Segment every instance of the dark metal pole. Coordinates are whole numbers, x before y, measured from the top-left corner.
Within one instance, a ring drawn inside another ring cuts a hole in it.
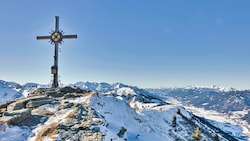
[[[52,86],[53,88],[57,88],[58,86],[58,42],[55,42],[55,51],[54,62],[54,66],[56,70],[55,69],[56,72],[54,74],[54,78]],[[55,23],[55,32],[58,32],[59,30],[59,16],[56,16],[55,18],[56,22]]]
[[[54,64],[55,70],[56,72],[54,74],[54,78],[52,86],[53,88],[57,88],[58,86],[58,43],[55,43],[55,49]]]
[[[59,16],[55,16],[55,21],[56,19],[55,26],[55,32],[58,32],[59,30]]]

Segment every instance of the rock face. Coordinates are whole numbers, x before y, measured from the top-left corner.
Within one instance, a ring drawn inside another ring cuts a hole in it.
[[[38,96],[45,95],[48,97],[53,97],[57,98],[65,96],[67,94],[77,94],[78,96],[82,96],[78,94],[83,94],[87,92],[88,91],[77,88],[67,87],[63,87],[65,88],[39,88],[37,89],[33,92],[28,95],[28,97]]]
[[[17,110],[6,112],[5,111],[3,115],[0,119],[0,123],[2,122],[6,122],[6,123],[14,125],[17,124],[22,121],[31,116],[31,109],[20,109],[22,110]]]
[[[73,141],[77,140],[82,141],[102,141],[103,136],[98,126],[104,124],[105,120],[95,112],[96,111],[87,105],[90,98],[96,92],[82,90],[78,88],[68,87],[62,88],[38,88],[33,92],[29,94],[27,98],[23,98],[12,101],[9,101],[4,103],[0,103],[0,124],[16,125],[20,126],[24,128],[34,128],[27,140],[41,141],[46,140],[66,140]]]
[[[19,110],[25,108],[25,101],[27,100],[21,100],[19,101],[19,100],[12,103],[7,106],[7,111]]]
[[[6,101],[4,102],[0,102],[0,108],[7,108],[7,106],[12,102],[10,101]]]
[[[55,101],[57,101],[53,98],[49,98],[45,96],[40,97],[28,98],[28,100],[24,102],[26,103],[25,107],[28,108],[35,108],[46,104],[50,104],[54,102]]]
[[[38,107],[45,104],[51,104],[55,99],[44,96],[35,96],[33,97],[25,98],[17,100],[14,102],[13,102],[7,106],[7,110],[10,111],[17,110],[25,108],[33,108]]]

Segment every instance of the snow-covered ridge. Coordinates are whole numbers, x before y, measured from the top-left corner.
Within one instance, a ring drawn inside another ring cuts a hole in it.
[[[21,85],[18,84],[14,82],[8,82],[1,80],[0,81],[0,95],[1,97],[0,102],[3,101],[11,100],[17,98],[22,97],[22,95],[19,91],[21,90]]]
[[[113,92],[111,93],[123,94],[127,95],[128,94],[135,94],[135,93],[134,89],[138,89],[137,87],[133,86],[131,86],[120,83],[109,84],[104,82],[100,83],[92,82],[78,82],[74,84],[70,84],[69,86],[78,87],[82,89],[89,90],[94,90],[98,92],[106,93],[110,93]]]
[[[218,116],[224,119],[228,119],[231,123],[242,126],[246,135],[250,137],[250,127],[249,129],[250,121],[250,91],[248,90],[241,91],[237,90],[222,91],[218,90],[216,86],[212,88],[200,88],[195,87],[185,88],[178,88],[170,89],[166,88],[156,89],[146,89],[149,91],[162,97],[167,99],[169,97],[176,99],[180,102],[187,108],[194,113],[198,115],[206,117],[211,119],[216,120],[213,115],[211,111],[215,111],[218,113],[222,113]],[[201,110],[195,110],[189,107],[195,107]],[[205,114],[203,113],[209,113],[212,115]]]
[[[195,90],[199,91],[197,90],[204,91],[212,91],[223,92],[238,91],[240,90],[234,89],[236,88],[222,86],[216,85],[206,86],[190,85],[191,86],[179,87],[167,87],[153,88],[149,88],[147,89],[163,90],[172,90],[170,91],[175,90]]]
[[[9,82],[1,80],[0,81],[0,93],[1,99],[0,97],[0,102],[4,101],[11,100],[22,97],[26,97],[28,93],[32,92],[35,89],[41,87],[48,87],[45,85],[41,85],[33,83],[27,83],[23,85],[21,85],[17,83],[13,82]]]
[[[111,84],[103,82],[101,83],[94,82],[90,82],[86,81],[88,82],[78,82],[74,84],[70,84],[67,86],[71,86],[78,87],[85,90],[94,90],[98,92],[109,94],[114,93],[120,95],[128,95],[143,94],[152,95],[147,90],[141,89],[135,86],[126,85],[121,83],[117,83]],[[3,95],[4,98],[1,98],[0,101],[4,101],[13,99],[18,98],[24,96],[26,97],[28,93],[32,91],[37,88],[44,88],[49,87],[48,85],[44,85],[33,83],[27,83],[23,85],[13,82],[9,82],[1,80],[0,81],[0,95]],[[215,92],[226,92],[237,91],[236,89],[228,87],[224,87],[215,85],[213,85],[209,87],[203,86],[189,86],[181,88],[176,87],[170,88],[160,88],[154,89],[154,94],[156,90],[157,91],[159,92],[161,91],[165,93],[168,91],[199,91],[200,93]]]
[[[179,104],[174,103],[164,96],[172,90],[170,90],[163,94],[149,92],[145,89],[141,89],[135,86],[131,86],[119,83],[110,84],[106,83],[79,82],[68,86],[77,87],[86,90],[93,90],[97,92],[92,98],[88,98],[90,101],[89,106],[102,115],[108,126],[102,126],[98,127],[105,135],[107,140],[113,139],[114,140],[121,140],[125,139],[134,140],[140,140],[153,139],[164,140],[168,139],[172,140],[181,139],[183,140],[192,139],[192,131],[190,134],[190,130],[194,130],[195,126],[193,124],[205,129],[210,124],[205,120],[203,121],[198,117],[189,112]],[[32,91],[43,85],[33,84],[35,83],[28,83],[22,86],[16,83],[1,81],[3,88],[7,88],[9,90],[13,90],[25,96]],[[211,91],[206,89],[202,91],[198,88],[190,88],[182,89],[175,89],[175,93],[171,93],[178,96],[179,92],[184,98],[191,94],[194,97],[204,94],[212,94],[212,96],[223,95],[223,92],[217,90]],[[246,137],[241,134],[243,133],[230,128],[236,127],[233,125],[220,126],[229,128],[230,133],[225,133],[220,129],[215,129],[222,132],[220,138],[225,138],[222,136],[234,136],[240,140],[245,141]],[[117,137],[117,132],[122,129],[123,126],[127,131],[122,138]],[[177,116],[177,129],[174,129],[172,124],[173,116]],[[210,139],[209,134],[204,132],[205,133],[201,133],[205,139]],[[73,100],[73,103],[77,103],[82,101],[82,98]],[[182,115],[177,113],[177,109],[181,109]],[[238,95],[239,98],[245,99],[247,98],[240,95]],[[213,131],[213,126],[210,125],[209,130]],[[67,100],[68,104],[72,103],[72,100]],[[237,130],[242,128],[237,124]],[[199,97],[196,101],[202,100]],[[212,121],[212,123],[217,124],[217,122]],[[202,104],[205,106],[210,104]],[[194,96],[193,94],[199,94]],[[16,97],[10,97],[14,99]],[[87,99],[83,97],[83,100]],[[188,92],[188,94],[184,93]]]

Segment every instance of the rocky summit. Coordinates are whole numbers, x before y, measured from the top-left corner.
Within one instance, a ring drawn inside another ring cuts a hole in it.
[[[28,135],[28,140],[38,141],[51,139],[54,140],[69,140],[76,141],[74,140],[85,141],[102,141],[102,134],[97,127],[95,128],[96,125],[104,124],[102,117],[99,115],[91,108],[87,104],[89,99],[92,95],[97,94],[93,91],[86,91],[78,88],[66,87],[63,88],[39,88],[34,91],[28,95],[28,97],[0,103],[0,130],[6,130],[12,127],[19,127],[23,129],[27,129],[31,131],[31,135]]]
[[[179,103],[172,99],[162,98],[162,95],[155,95],[143,89],[118,83],[110,85],[106,83],[79,83],[67,87],[59,88],[48,88],[30,87],[13,87],[6,82],[4,92],[6,97],[11,98],[16,95],[14,92],[20,93],[21,91],[23,96],[16,99],[0,101],[0,141],[122,141],[126,140],[133,141],[146,141],[150,140],[163,141],[175,141],[173,140],[186,141],[194,140],[207,141],[219,140],[224,141],[247,141],[248,137],[243,134],[244,128],[238,125],[231,124],[213,120],[198,116],[187,110]]]

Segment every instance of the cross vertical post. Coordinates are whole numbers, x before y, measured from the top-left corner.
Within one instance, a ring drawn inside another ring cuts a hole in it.
[[[59,43],[61,44],[63,40],[63,39],[76,38],[77,38],[77,35],[63,35],[63,31],[60,31],[59,28],[59,16],[55,16],[55,29],[51,34],[50,36],[37,36],[37,38],[38,40],[49,39],[51,43],[55,45],[54,56],[54,64],[51,68],[51,72],[53,75],[53,82],[52,86],[53,88],[57,88],[59,86],[58,81],[58,53]]]
[[[55,42],[55,49],[54,62],[54,69],[53,66],[52,67],[53,78],[53,82],[52,87],[55,88],[59,86],[58,81],[58,42]],[[56,16],[55,19],[55,32],[58,32],[59,30],[59,16]],[[54,70],[55,68],[54,72],[55,71],[53,74],[53,68]]]

